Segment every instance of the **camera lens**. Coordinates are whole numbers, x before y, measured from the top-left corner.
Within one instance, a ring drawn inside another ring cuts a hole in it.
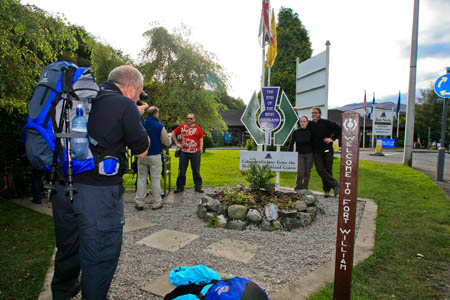
[[[148,94],[144,91],[142,91],[139,96],[139,99],[142,101],[146,101],[148,98]]]

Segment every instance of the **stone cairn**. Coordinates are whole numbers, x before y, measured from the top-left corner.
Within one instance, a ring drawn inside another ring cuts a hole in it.
[[[266,231],[283,230],[289,231],[296,228],[305,227],[313,223],[319,214],[325,214],[325,209],[313,193],[307,190],[300,190],[296,193],[302,195],[301,200],[297,200],[292,204],[292,208],[284,209],[279,209],[277,205],[271,203],[265,206],[264,210],[253,208],[248,209],[246,206],[234,204],[227,206],[211,196],[207,195],[202,196],[197,209],[197,216],[201,219],[209,223],[209,227],[224,228],[235,230],[244,230],[249,226],[258,227],[262,230]]]

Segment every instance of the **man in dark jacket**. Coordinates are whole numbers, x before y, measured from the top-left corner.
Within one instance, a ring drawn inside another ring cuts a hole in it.
[[[123,65],[112,70],[107,81],[100,86],[100,93],[93,102],[88,121],[88,133],[90,140],[90,149],[95,158],[97,169],[74,175],[74,186],[76,190],[72,203],[67,196],[62,184],[57,185],[52,199],[57,251],[55,258],[55,270],[51,286],[54,299],[68,299],[77,294],[80,288],[79,276],[81,270],[81,290],[83,299],[105,300],[120,256],[124,221],[123,202],[123,172],[127,165],[125,154],[126,146],[138,157],[145,157],[150,144],[148,136],[141,122],[140,110],[136,104],[143,87],[143,78],[141,72],[129,65]]]
[[[333,187],[335,198],[338,194],[339,188],[339,184],[333,177],[332,172],[333,158],[334,154],[333,145],[333,140],[340,138],[341,132],[341,127],[334,122],[321,118],[321,109],[318,107],[313,107],[311,111],[312,122],[308,122],[308,129],[310,129],[312,133],[312,142],[313,158],[316,169],[322,180],[324,194],[325,198],[330,196],[330,191]]]

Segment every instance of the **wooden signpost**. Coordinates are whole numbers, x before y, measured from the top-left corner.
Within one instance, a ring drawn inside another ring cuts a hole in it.
[[[360,117],[358,113],[353,111],[349,111],[342,114],[342,142],[341,155],[339,197],[339,202],[337,232],[336,251],[334,286],[334,294],[333,299],[338,300],[350,300],[354,250],[357,190],[359,151],[360,123]]]

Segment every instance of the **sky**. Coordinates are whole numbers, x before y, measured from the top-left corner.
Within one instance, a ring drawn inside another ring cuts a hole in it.
[[[21,0],[21,4],[33,4],[51,13],[61,13],[70,23],[82,26],[94,36],[138,60],[140,51],[147,45],[142,34],[155,26],[155,22],[172,32],[183,24],[191,30],[190,40],[203,46],[206,51],[213,53],[229,77],[229,94],[248,103],[254,91],[260,90],[262,67],[262,51],[258,41],[258,33],[262,0],[230,0],[226,1],[210,0],[140,0],[119,1],[115,0],[79,0],[75,2],[66,0]],[[402,92],[402,103],[406,105],[410,70],[410,54],[414,0],[347,0],[343,1],[327,0],[306,1],[294,0],[271,0],[271,6],[277,15],[281,7],[292,8],[308,32],[314,55],[326,50],[325,41],[330,40],[329,108],[362,101],[365,89],[370,102],[375,92],[376,101],[393,98],[397,99],[398,92]],[[420,2],[418,52],[416,89],[430,88],[439,76],[445,74],[446,67],[450,67],[450,0],[426,0]]]

